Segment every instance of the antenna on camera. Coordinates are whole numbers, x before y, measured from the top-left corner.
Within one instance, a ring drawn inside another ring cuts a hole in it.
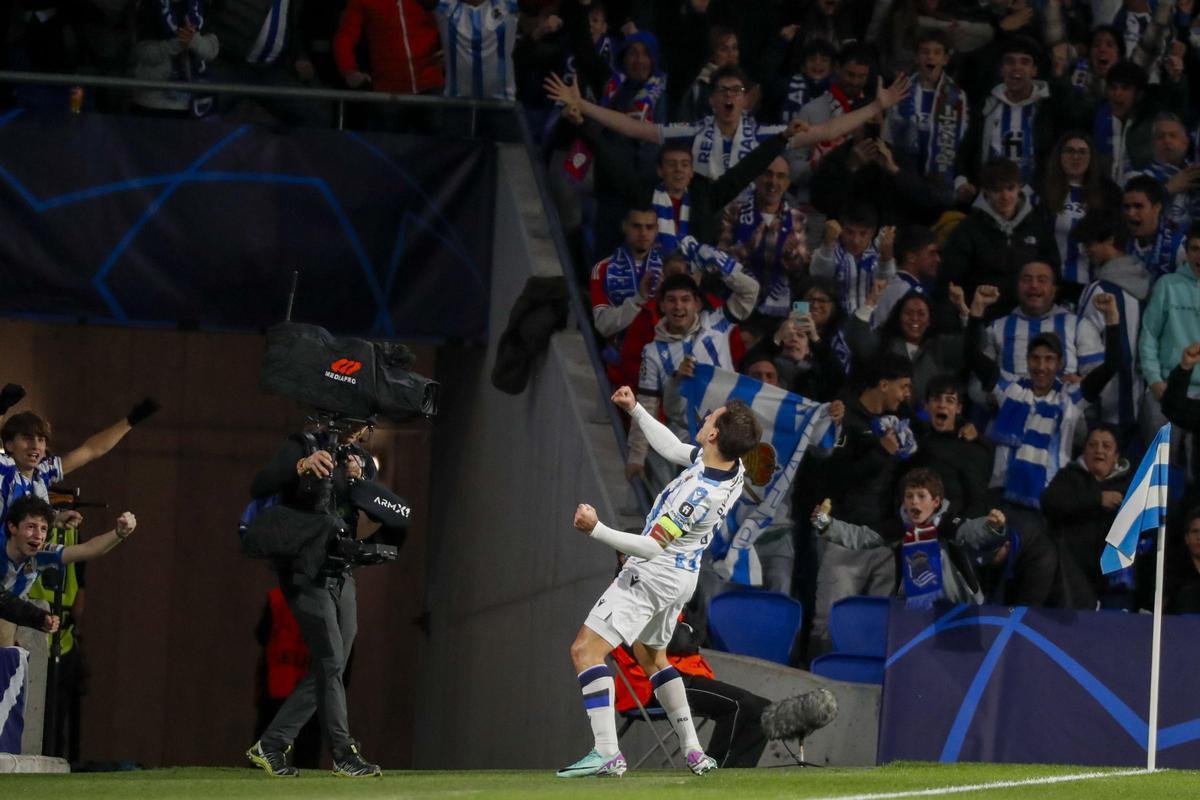
[[[290,291],[288,297],[287,306],[284,321],[289,322],[291,321],[293,306],[298,284],[299,270],[294,270],[292,274],[292,279]]]

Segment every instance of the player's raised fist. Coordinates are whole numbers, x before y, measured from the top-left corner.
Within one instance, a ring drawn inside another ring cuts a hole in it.
[[[615,405],[628,413],[632,413],[637,403],[635,394],[629,386],[621,386],[612,395],[611,400]]]
[[[581,503],[577,507],[574,517],[574,527],[578,530],[590,534],[595,527],[598,521],[597,515],[595,509],[590,505]]]

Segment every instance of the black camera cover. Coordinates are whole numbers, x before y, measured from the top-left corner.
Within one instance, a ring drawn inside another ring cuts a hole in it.
[[[398,422],[418,415],[432,416],[436,413],[438,384],[410,370],[414,357],[403,344],[334,336],[319,326],[285,321],[268,329],[259,387],[267,393],[281,395],[312,406],[321,411],[345,417],[366,420],[378,414]]]

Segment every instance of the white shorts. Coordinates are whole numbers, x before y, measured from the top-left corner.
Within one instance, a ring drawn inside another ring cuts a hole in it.
[[[679,615],[695,590],[697,576],[694,572],[667,567],[650,570],[643,565],[627,564],[594,605],[584,624],[614,647],[639,641],[656,650],[665,649],[672,638]]]

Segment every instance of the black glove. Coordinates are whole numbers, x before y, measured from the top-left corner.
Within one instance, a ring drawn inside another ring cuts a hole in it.
[[[145,398],[133,407],[126,418],[131,427],[136,425],[150,417],[162,407],[158,402],[151,398]]]
[[[0,415],[2,415],[24,398],[26,393],[23,387],[17,384],[10,383],[5,385],[0,392]]]

